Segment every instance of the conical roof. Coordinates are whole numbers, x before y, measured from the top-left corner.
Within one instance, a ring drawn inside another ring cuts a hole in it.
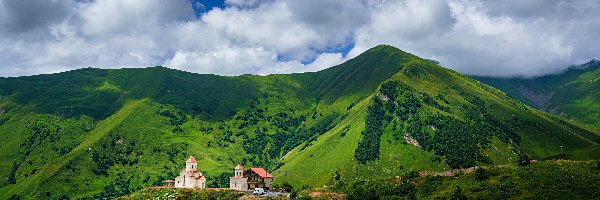
[[[191,155],[187,161],[186,159],[186,163],[196,163],[197,162],[195,158],[192,156]]]

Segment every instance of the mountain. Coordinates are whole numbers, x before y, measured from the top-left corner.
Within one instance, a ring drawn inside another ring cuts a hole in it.
[[[536,110],[487,85],[391,46],[379,45],[342,64],[318,72],[263,76],[245,75],[233,77],[191,73],[161,67],[122,69],[81,69],[55,74],[0,79],[0,133],[5,142],[0,143],[0,176],[7,181],[0,183],[0,198],[17,197],[33,199],[118,197],[175,177],[189,155],[195,155],[210,187],[226,187],[235,164],[265,168],[273,173],[278,183],[289,182],[296,186],[313,187],[331,183],[333,175],[346,179],[367,179],[393,176],[412,171],[428,170],[441,171],[445,169],[487,165],[513,163],[521,157],[530,156],[537,159],[553,156],[565,151],[591,147],[600,143],[600,136],[595,132],[561,117]]]
[[[562,73],[532,78],[505,78],[483,77],[472,77],[505,92],[511,96],[533,107],[550,113],[557,114],[584,124],[600,129],[600,95],[600,60],[593,60],[589,62],[581,65],[572,66]]]

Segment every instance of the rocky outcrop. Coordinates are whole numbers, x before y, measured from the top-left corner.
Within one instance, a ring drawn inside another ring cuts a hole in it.
[[[559,106],[554,106],[551,102],[552,97],[554,96],[554,92],[535,91],[521,85],[520,87],[519,85],[518,91],[526,98],[530,101],[532,102],[533,106],[537,109],[553,114],[564,116],[564,113],[562,113]]]
[[[409,144],[411,144],[415,146],[419,149],[423,148],[422,147],[416,139],[412,137],[410,133],[405,133],[404,136],[405,141]]]

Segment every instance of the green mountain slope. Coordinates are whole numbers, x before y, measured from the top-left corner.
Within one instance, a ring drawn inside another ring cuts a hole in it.
[[[195,155],[210,187],[226,187],[233,166],[238,162],[246,166],[265,167],[276,176],[276,182],[288,181],[295,185],[317,186],[329,183],[336,171],[343,177],[367,178],[392,176],[412,170],[439,170],[477,165],[502,164],[515,161],[519,154],[528,154],[535,158],[554,156],[562,150],[572,150],[597,145],[600,141],[597,134],[559,117],[538,111],[516,101],[498,90],[390,46],[380,45],[343,64],[319,72],[263,76],[245,75],[234,77],[196,74],[159,67],[140,69],[82,69],[57,74],[12,78],[0,78],[0,133],[5,140],[0,145],[0,176],[7,181],[0,183],[0,199],[15,196],[34,199],[118,197],[151,185],[161,185],[163,180],[174,178],[188,155]],[[417,140],[420,148],[412,145]]]
[[[566,117],[591,126],[597,129],[600,128],[600,95],[600,61],[593,60],[585,64],[571,67],[566,71],[560,74],[543,76],[529,79],[521,78],[504,78],[482,77],[474,77],[474,78],[497,88],[535,108]]]
[[[273,174],[282,180],[310,185],[323,185],[331,182],[336,170],[342,177],[352,177],[358,179],[367,179],[375,177],[391,177],[411,171],[430,170],[440,170],[478,165],[503,164],[515,162],[523,154],[533,155],[534,159],[559,154],[562,146],[566,150],[572,150],[600,143],[600,137],[595,133],[572,124],[564,119],[528,107],[514,100],[498,90],[485,85],[465,76],[422,60],[417,59],[404,64],[403,69],[391,78],[383,82],[376,92],[352,109],[349,116],[353,120],[343,121],[303,151],[295,151],[284,159],[285,164]],[[418,141],[419,147],[409,142],[408,135]],[[364,116],[366,112],[366,118],[358,120],[352,116]],[[320,168],[314,166],[328,166]]]
[[[422,199],[596,199],[600,198],[600,192],[596,189],[600,182],[600,161],[560,161],[546,161],[523,166],[503,166],[478,169],[466,174],[456,174],[452,176],[416,176],[411,174],[393,179],[389,178],[378,180],[340,181],[335,187],[327,188],[331,191],[346,193],[346,199],[364,199],[365,195],[373,199],[395,199],[399,198]]]

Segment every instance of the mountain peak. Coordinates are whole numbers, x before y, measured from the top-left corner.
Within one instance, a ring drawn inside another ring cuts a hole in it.
[[[394,53],[395,52],[399,53],[408,54],[408,53],[396,47],[390,45],[384,44],[380,44],[365,51],[365,53],[382,52]]]
[[[574,65],[568,68],[571,69],[589,69],[600,66],[600,61],[596,59],[593,59],[588,62],[580,65]]]

